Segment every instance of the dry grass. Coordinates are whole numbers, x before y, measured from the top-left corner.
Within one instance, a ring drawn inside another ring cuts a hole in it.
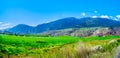
[[[36,50],[38,53],[35,54],[35,53],[25,56],[21,56],[20,54],[20,57],[12,56],[10,57],[12,58],[16,57],[14,58],[114,58],[114,56],[116,53],[117,48],[116,43],[112,44],[113,45],[109,44],[109,41],[113,40],[111,39],[107,40],[96,40],[85,42],[81,42],[69,44],[67,44],[63,46],[56,47],[52,47],[48,49],[44,50],[39,54],[39,50]],[[97,45],[101,45],[103,48],[102,50],[94,51],[90,49],[93,47]],[[120,39],[116,39],[114,40],[118,40]]]

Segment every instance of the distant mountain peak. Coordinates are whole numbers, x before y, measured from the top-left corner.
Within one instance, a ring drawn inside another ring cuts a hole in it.
[[[120,26],[120,22],[118,21],[106,18],[97,18],[87,17],[78,19],[74,17],[69,17],[61,19],[55,21],[43,24],[38,25],[35,27],[29,26],[24,24],[20,24],[8,30],[9,32],[18,33],[26,34],[33,33],[40,33],[45,31],[54,30],[64,29],[71,28],[76,28],[91,27],[116,27]]]

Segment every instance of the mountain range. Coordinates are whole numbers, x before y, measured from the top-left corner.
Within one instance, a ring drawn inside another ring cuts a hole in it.
[[[72,28],[84,28],[88,27],[86,28],[91,27],[107,27],[111,28],[118,27],[120,26],[120,21],[112,20],[114,19],[102,18],[93,18],[89,17],[81,18],[77,19],[79,18],[69,17],[67,18],[60,19],[52,22],[51,22],[38,25],[34,27],[33,26],[29,26],[24,24],[20,24],[15,26],[12,28],[11,28],[8,30],[6,31],[16,34],[33,34],[42,33],[46,31],[57,30],[65,29]]]

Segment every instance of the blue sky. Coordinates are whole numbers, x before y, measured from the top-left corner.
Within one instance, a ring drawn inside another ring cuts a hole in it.
[[[36,25],[40,24],[56,20],[61,18],[70,17],[75,17],[80,18],[84,16],[106,16],[104,17],[111,16],[116,17],[118,15],[119,18],[120,16],[119,17],[120,13],[120,0],[0,0],[0,23],[1,21],[0,25],[3,24],[9,24],[7,23],[11,24],[11,26],[19,24],[21,24]]]

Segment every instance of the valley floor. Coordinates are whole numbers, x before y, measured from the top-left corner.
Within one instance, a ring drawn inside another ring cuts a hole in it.
[[[117,48],[119,46],[120,42],[120,36],[106,36],[100,37],[96,36],[84,37],[80,37],[64,36],[60,36],[52,37],[50,36],[46,37],[42,37],[26,36],[21,36],[9,35],[5,35],[1,34],[0,37],[0,58],[114,58],[116,54]]]

